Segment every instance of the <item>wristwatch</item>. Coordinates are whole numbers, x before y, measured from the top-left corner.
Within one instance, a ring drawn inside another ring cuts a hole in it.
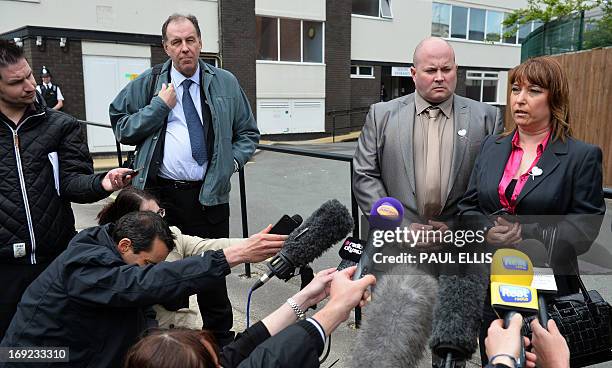
[[[292,298],[288,298],[287,300],[287,304],[290,306],[298,318],[298,320],[304,320],[305,318],[305,313]]]

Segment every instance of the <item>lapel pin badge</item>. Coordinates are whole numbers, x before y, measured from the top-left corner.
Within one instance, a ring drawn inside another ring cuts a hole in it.
[[[535,180],[535,177],[538,176],[542,175],[543,171],[542,169],[537,166],[534,166],[531,171],[530,175],[532,176],[532,180]]]
[[[465,137],[467,133],[467,130],[465,129],[461,129],[456,133],[461,137]]]

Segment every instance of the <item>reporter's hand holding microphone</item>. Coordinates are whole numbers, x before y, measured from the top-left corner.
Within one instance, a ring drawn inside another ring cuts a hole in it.
[[[568,345],[565,339],[561,334],[554,320],[549,318],[548,322],[547,329],[543,328],[539,323],[538,319],[534,319],[531,323],[532,335],[532,350],[535,354],[537,358],[537,363],[538,367],[546,368],[550,367],[559,368],[570,368],[570,353]]]
[[[364,307],[370,296],[368,288],[376,283],[376,278],[370,274],[366,275],[355,281],[351,280],[357,268],[358,267],[354,266],[334,273],[329,288],[329,299],[324,308],[314,314],[313,319],[320,323],[323,328],[326,335],[328,336],[343,322],[348,319],[352,309],[357,306]]]
[[[570,351],[566,341],[558,329],[553,319],[548,320],[548,330],[542,327],[536,318],[531,323],[531,328],[533,333],[531,342],[532,352],[526,352],[526,367],[531,368],[536,366],[539,368],[569,368]],[[523,319],[521,315],[517,313],[513,317],[508,328],[503,329],[503,320],[499,319],[492,322],[488,330],[488,335],[485,341],[487,354],[490,358],[489,365],[494,366],[498,364],[509,367],[515,366],[512,358],[517,359],[520,349],[519,338]],[[530,342],[528,338],[524,337],[525,348],[529,346]]]
[[[520,340],[519,338],[523,321],[523,317],[517,312],[512,318],[507,329],[503,328],[504,320],[500,319],[493,321],[490,326],[485,341],[486,350],[490,366],[496,366],[496,364],[502,364],[508,367],[515,367],[520,351]],[[526,367],[531,368],[535,367],[536,356],[533,353],[525,351],[526,361]],[[524,337],[525,348],[529,346],[529,339]]]

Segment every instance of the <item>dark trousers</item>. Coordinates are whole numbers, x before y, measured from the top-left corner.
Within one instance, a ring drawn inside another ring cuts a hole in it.
[[[206,238],[229,238],[229,204],[222,204],[217,206],[207,207],[202,206],[199,201],[199,195],[201,184],[195,182],[190,185],[158,180],[157,185],[147,189],[158,197],[161,205],[166,211],[166,220],[170,225],[178,227],[184,234]],[[198,294],[197,298],[203,321],[203,328],[213,333],[220,348],[233,340],[235,332],[231,331],[233,324],[233,315],[231,303],[228,296],[226,281],[225,278],[215,281],[211,281],[205,291]]]
[[[0,289],[0,342],[5,334],[16,311],[19,302],[23,294],[29,285],[42,273],[49,263],[43,263],[34,265],[0,264],[0,285],[2,285]]]

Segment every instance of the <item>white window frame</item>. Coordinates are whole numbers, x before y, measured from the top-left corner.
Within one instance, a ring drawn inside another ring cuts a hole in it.
[[[257,63],[291,64],[308,65],[325,65],[325,22],[320,20],[300,19],[291,18],[275,17],[263,15],[256,15],[256,16],[269,18],[276,19],[277,23],[277,60],[256,60]],[[300,61],[284,61],[280,60],[281,48],[281,42],[280,38],[281,34],[280,21],[282,19],[291,19],[300,21]],[[304,21],[309,22],[314,22],[321,23],[322,39],[322,57],[321,62],[304,62],[303,35]]]
[[[473,43],[486,44],[505,45],[509,46],[511,45],[520,47],[521,46],[518,42],[518,28],[515,34],[515,43],[510,43],[504,42],[504,36],[503,38],[504,28],[503,24],[501,25],[500,34],[500,41],[486,41],[487,29],[487,22],[490,11],[501,12],[504,16],[501,21],[503,21],[508,13],[497,9],[490,9],[479,7],[469,6],[462,4],[452,4],[444,2],[432,1],[432,7],[434,3],[444,5],[450,6],[449,23],[449,28],[448,37],[443,37],[444,39],[464,42]],[[480,9],[485,11],[485,18],[484,39],[483,41],[471,40],[469,38],[471,11],[473,9]],[[452,33],[452,23],[453,7],[456,6],[463,7],[468,9],[466,24],[466,37],[464,38],[451,37]],[[534,31],[535,22],[531,20],[531,28],[530,33]]]
[[[451,7],[451,8],[449,20],[449,35],[447,39],[456,40],[469,40],[469,34],[470,12],[470,7],[468,6],[459,6],[468,9],[466,20],[466,38],[462,38],[452,37],[452,25],[453,11],[453,7],[458,6],[460,5],[447,4],[452,6]],[[486,14],[485,16],[485,25],[486,25]],[[479,41],[474,41],[477,42],[481,42]],[[485,30],[486,30],[486,26],[485,26]]]
[[[362,65],[364,64],[353,65],[352,63],[351,68],[356,67],[357,69],[357,74],[355,74],[351,73],[351,78],[362,79],[375,79],[374,72],[374,66],[372,65]],[[371,73],[369,74],[361,73],[361,68],[364,67],[371,68]]]
[[[446,37],[441,37],[445,39],[450,39],[451,32],[452,14],[452,4],[437,2],[438,1],[434,1],[433,3],[432,1],[432,8],[434,3],[441,5],[445,5],[450,7],[449,16],[449,21],[448,36]],[[433,21],[433,16],[432,18],[432,23]],[[436,37],[438,37],[437,35]]]
[[[505,12],[496,10],[491,10],[487,9],[486,11],[485,24],[485,34],[484,38],[486,43],[500,44],[504,43],[503,40],[504,39],[503,34],[503,22],[505,18]],[[487,41],[488,28],[487,26],[488,16],[490,11],[493,12],[502,13],[502,21],[498,30],[498,34],[500,35],[500,39],[497,41]]]
[[[379,11],[378,16],[373,16],[361,14],[358,14],[352,13],[352,16],[359,17],[374,19],[385,20],[392,20],[393,18],[393,11],[392,0],[378,0],[378,9]],[[389,4],[389,15],[383,15],[382,2],[385,1]]]
[[[491,104],[499,104],[498,97],[499,99],[500,77],[499,78],[500,71],[475,70],[466,70],[466,80],[481,80],[479,101],[484,103]],[[490,102],[482,102],[483,97],[484,83],[481,83],[486,80],[493,80],[497,81],[496,94],[496,101]],[[495,74],[497,77],[486,76],[484,74]],[[476,77],[475,74],[479,74]]]

